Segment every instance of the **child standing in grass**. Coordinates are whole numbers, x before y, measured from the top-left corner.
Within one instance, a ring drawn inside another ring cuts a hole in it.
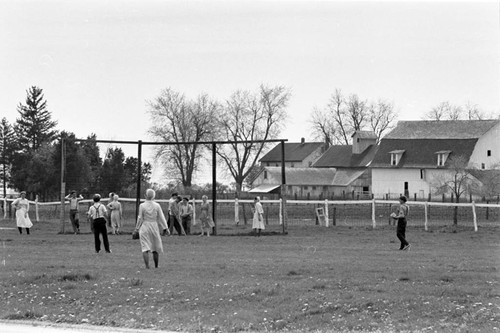
[[[397,219],[397,236],[401,243],[399,250],[409,250],[411,246],[408,242],[405,237],[405,233],[407,224],[407,218],[409,211],[409,206],[406,204],[407,200],[405,196],[401,196],[399,199],[399,206],[398,213],[391,214],[392,218]]]
[[[99,194],[95,194],[93,198],[94,204],[89,208],[88,214],[92,219],[95,244],[95,249],[96,253],[99,253],[101,248],[100,235],[102,235],[104,246],[106,253],[111,253],[108,238],[106,224],[107,209],[104,205],[100,203],[101,197]]]

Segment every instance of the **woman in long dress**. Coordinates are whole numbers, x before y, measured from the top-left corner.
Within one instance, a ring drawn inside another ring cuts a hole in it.
[[[30,229],[33,225],[30,219],[28,214],[29,208],[29,202],[26,198],[26,192],[22,191],[19,198],[16,199],[12,204],[12,205],[16,212],[16,221],[19,232],[22,234],[22,228],[25,228],[28,235],[30,234]]]
[[[163,249],[159,226],[161,227],[164,233],[170,233],[168,229],[165,217],[160,205],[154,201],[155,193],[154,189],[148,189],[146,192],[146,201],[139,206],[138,221],[137,219],[136,229],[139,233],[141,248],[145,265],[148,270],[149,268],[149,252],[152,252],[155,268],[158,268],[159,257],[159,253],[163,253]]]
[[[210,229],[214,227],[215,225],[213,221],[212,220],[210,213],[210,205],[208,202],[208,197],[205,195],[202,196],[201,213],[201,218],[200,216],[201,224],[201,235],[199,236],[203,236],[206,228],[206,235],[210,237]]]
[[[119,196],[115,194],[113,196],[113,201],[110,202],[107,206],[110,211],[111,211],[110,216],[110,221],[112,229],[112,234],[119,234],[123,219],[123,213],[121,204],[118,200]]]
[[[252,227],[256,236],[260,236],[261,234],[261,230],[265,230],[265,227],[263,219],[263,213],[264,213],[262,205],[260,202],[260,197],[256,196],[254,200],[255,206],[253,212],[254,210],[253,222]]]

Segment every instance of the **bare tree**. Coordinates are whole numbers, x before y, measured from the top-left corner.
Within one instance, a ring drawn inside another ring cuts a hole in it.
[[[393,128],[398,116],[397,112],[395,111],[394,104],[385,100],[379,99],[377,103],[372,103],[369,108],[369,112],[370,128],[376,134],[377,138],[377,142],[379,142],[383,135],[385,133]]]
[[[312,113],[310,122],[314,140],[315,139],[324,141],[327,146],[333,145],[335,141],[336,143],[335,136],[335,131],[334,133],[335,128],[332,121],[333,119],[330,117],[325,116],[323,111],[315,107]]]
[[[393,104],[381,99],[376,102],[372,102],[361,99],[357,94],[352,94],[346,99],[339,88],[331,96],[326,108],[322,110],[317,108],[313,111],[313,115],[310,121],[312,131],[316,133],[315,138],[320,139],[330,144],[336,144],[349,145],[353,133],[358,130],[369,129],[375,131],[379,141],[385,133],[393,127],[397,117],[397,113],[394,108]]]
[[[435,177],[432,182],[432,186],[434,187],[436,194],[441,194],[452,193],[455,203],[459,203],[461,196],[475,186],[474,182],[474,178],[471,173],[471,169],[466,158],[460,155],[461,156],[451,156],[447,164],[448,167],[444,173],[439,177]],[[458,206],[454,206],[454,224],[457,225],[458,215]]]
[[[189,144],[185,142],[197,142],[211,139],[214,131],[213,122],[220,106],[206,94],[199,95],[196,100],[189,100],[182,94],[168,88],[161,92],[159,96],[152,101],[148,102],[152,123],[149,132],[154,139],[161,142],[176,142],[178,145],[158,145],[156,151],[156,155],[161,161],[168,172],[174,174],[176,179],[180,180],[184,187],[191,187],[194,173],[198,168],[198,162],[204,147],[195,143]]]
[[[474,120],[493,119],[499,116],[493,113],[489,113],[481,110],[479,106],[469,101],[466,102],[463,106],[451,104],[449,101],[445,101],[432,108],[430,111],[425,114],[424,119],[440,121],[441,120]]]
[[[262,84],[256,94],[248,91],[237,91],[231,95],[217,120],[220,138],[231,142],[261,140],[273,139],[279,135],[287,115],[286,110],[291,94],[289,90],[282,86],[269,87]],[[237,185],[237,193],[241,191],[243,182],[257,162],[265,145],[264,143],[251,142],[242,144],[235,143],[217,146],[217,154],[222,160]]]

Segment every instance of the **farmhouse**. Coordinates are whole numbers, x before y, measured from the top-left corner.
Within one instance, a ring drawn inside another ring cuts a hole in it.
[[[364,131],[358,131],[352,135],[353,145],[332,146],[325,152],[323,143],[317,143],[308,145],[303,141],[299,144],[285,144],[285,158],[287,195],[298,197],[348,198],[363,196],[371,196],[370,190],[371,184],[371,173],[368,167],[375,154],[377,137],[374,132]],[[270,192],[279,193],[281,181],[281,147],[278,145],[261,159],[261,168],[251,181],[253,189],[249,192],[256,193]]]
[[[292,168],[304,168],[311,167],[316,160],[324,153],[327,147],[325,143],[319,142],[306,142],[303,137],[300,143],[294,143],[286,142],[284,143],[285,157],[285,167]],[[278,144],[259,160],[261,167],[272,166],[281,166],[282,157],[281,144]]]
[[[452,121],[400,121],[394,129],[381,140],[379,148],[371,165],[372,173],[372,189],[375,197],[394,197],[404,194],[411,197],[426,198],[436,188],[436,180],[450,173],[452,161],[459,157],[468,163],[468,167],[483,170],[493,169],[500,164],[500,120],[456,120]]]
[[[325,195],[330,192],[333,193],[335,187],[333,183],[337,169],[331,168],[326,168],[322,169],[314,168],[286,168],[286,172],[287,196],[307,197],[305,196],[317,197]],[[254,188],[249,192],[254,193],[279,193],[281,181],[281,167],[264,167],[253,182]]]
[[[353,141],[352,145],[337,145],[331,146],[313,166],[315,168],[335,168],[337,171],[333,183],[335,189],[334,196],[339,197],[353,196],[358,197],[371,197],[371,170],[368,168],[375,155],[377,148],[377,137],[375,133],[371,131],[356,131],[352,136]]]

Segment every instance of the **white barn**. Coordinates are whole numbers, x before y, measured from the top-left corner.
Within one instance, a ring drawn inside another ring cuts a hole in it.
[[[379,148],[371,165],[372,173],[372,190],[375,197],[395,197],[402,194],[412,197],[425,198],[433,191],[432,180],[449,171],[450,156],[463,156],[468,162],[470,167],[480,170],[488,170],[500,166],[500,120],[459,120],[457,121],[400,121],[395,129],[381,140]]]

